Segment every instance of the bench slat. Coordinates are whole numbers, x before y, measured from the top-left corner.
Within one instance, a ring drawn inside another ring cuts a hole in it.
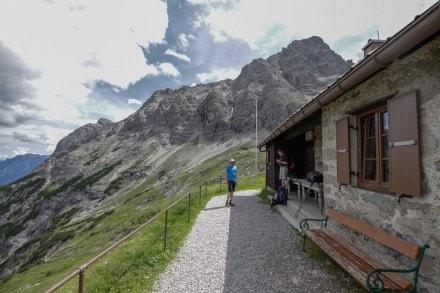
[[[384,268],[386,267],[361,251],[357,249],[341,238],[335,235],[326,229],[313,229],[305,231],[306,235],[310,238],[337,263],[355,279],[366,288],[365,280],[369,272],[376,268]],[[394,273],[384,273],[382,276],[387,290],[406,290],[412,287],[412,283],[411,282]]]
[[[334,241],[338,242],[343,248],[347,250],[352,254],[363,261],[368,263],[369,269],[365,271],[365,275],[363,279],[365,283],[366,275],[372,270],[378,268],[386,268],[386,266],[378,261],[374,258],[354,246],[339,236],[327,229],[322,230],[328,237]],[[395,283],[396,287],[400,287],[406,289],[412,288],[412,282],[409,280],[396,273],[390,272],[384,272],[381,276],[386,276],[389,280]]]
[[[328,208],[327,212],[328,216],[337,220],[356,231],[357,231],[395,250],[415,260],[419,259],[421,251],[421,247],[417,244],[407,241],[376,228],[368,224],[344,214]]]

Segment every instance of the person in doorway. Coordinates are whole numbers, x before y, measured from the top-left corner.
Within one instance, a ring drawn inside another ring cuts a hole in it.
[[[278,149],[278,154],[279,158],[275,160],[279,165],[279,178],[281,181],[281,185],[285,187],[287,190],[288,186],[288,177],[287,179],[288,173],[288,160],[285,151],[282,149]]]
[[[225,206],[229,207],[230,206],[234,206],[236,205],[232,203],[233,194],[235,190],[235,188],[238,182],[237,178],[237,171],[238,171],[235,160],[231,158],[228,165],[226,169],[226,176],[228,188],[228,193]]]

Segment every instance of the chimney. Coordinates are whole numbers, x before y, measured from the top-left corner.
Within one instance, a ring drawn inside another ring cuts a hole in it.
[[[367,43],[362,49],[364,52],[364,58],[370,53],[375,50],[375,49],[379,47],[384,43],[385,43],[385,40],[375,39],[369,39]]]

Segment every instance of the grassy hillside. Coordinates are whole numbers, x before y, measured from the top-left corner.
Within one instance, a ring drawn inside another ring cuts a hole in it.
[[[123,189],[118,196],[107,198],[105,203],[97,210],[82,219],[72,220],[72,215],[60,215],[57,227],[51,232],[41,236],[34,242],[39,248],[24,261],[29,264],[12,276],[0,283],[0,292],[41,292],[50,287],[93,257],[164,209],[179,198],[191,192],[191,217],[188,223],[188,201],[184,200],[171,209],[168,218],[169,233],[167,243],[168,250],[163,253],[164,218],[162,217],[108,255],[86,271],[86,292],[105,292],[112,291],[123,292],[131,290],[136,292],[148,290],[152,286],[157,275],[163,271],[176,254],[184,238],[188,233],[196,216],[212,196],[226,193],[224,182],[224,171],[228,158],[233,157],[238,161],[240,183],[237,189],[262,189],[264,185],[263,173],[255,177],[255,150],[251,144],[244,144],[219,155],[209,158],[199,165],[164,181],[160,184],[156,184],[161,172],[166,173],[173,167],[172,158],[164,163],[163,168],[156,177],[147,178],[136,186]],[[77,290],[78,281],[76,277],[60,292],[72,292]],[[199,187],[208,178],[210,184]],[[264,158],[259,153],[260,167]],[[224,184],[218,184],[221,178]],[[26,245],[32,246],[33,242]],[[173,190],[171,196],[169,190]]]

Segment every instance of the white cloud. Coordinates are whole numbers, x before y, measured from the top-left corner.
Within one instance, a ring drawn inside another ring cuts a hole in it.
[[[13,134],[14,138],[22,142],[25,142],[42,144],[47,138],[45,135],[38,135],[34,133],[29,134],[25,133],[18,132],[14,131]]]
[[[190,3],[195,4],[203,4],[220,3],[226,3],[230,1],[231,0],[186,0]]]
[[[210,33],[215,41],[213,42],[219,43],[226,42],[228,41],[228,37],[227,34],[224,30],[212,29],[211,28]]]
[[[84,115],[81,111],[81,107],[88,101],[85,98],[76,100],[72,97],[61,96],[54,93],[54,96],[41,96],[36,100],[45,106],[44,110],[41,113],[45,120],[50,121],[61,121],[66,124],[78,124],[81,120]]]
[[[177,58],[187,62],[191,62],[190,58],[187,56],[183,54],[178,53],[175,51],[171,49],[167,49],[164,54],[167,55],[173,56]]]
[[[14,113],[0,113],[0,123],[5,126],[17,126],[13,129],[27,144],[36,143],[31,139],[37,139],[43,130],[47,137],[47,146],[49,151],[53,151],[57,142],[75,128],[90,122],[96,122],[86,118],[87,114],[102,115],[114,121],[121,120],[133,112],[133,108],[129,103],[124,107],[120,105],[90,105],[89,96],[96,80],[103,80],[117,88],[124,89],[146,75],[157,75],[161,73],[154,65],[147,64],[141,46],[147,47],[150,42],[158,43],[163,41],[168,23],[167,6],[164,1],[127,0],[122,2],[114,0],[67,0],[53,1],[27,0],[25,7],[20,1],[10,0],[1,0],[0,5],[0,38],[5,47],[19,57],[25,65],[27,72],[35,72],[39,74],[29,78],[29,87],[33,89],[32,96],[33,108],[16,109],[22,105],[13,105]],[[25,124],[33,121],[38,128],[32,128]],[[12,137],[12,130],[1,139],[8,137]],[[26,150],[22,148],[13,153],[21,153]]]
[[[183,34],[179,34],[178,39],[179,39],[181,48],[187,48],[190,44],[189,39],[194,38],[194,36],[190,35]]]
[[[125,108],[117,107],[117,105],[112,105],[112,107],[109,107],[108,111],[111,115],[111,117],[115,120],[111,120],[114,122],[118,122],[126,118],[135,112],[135,110],[131,108]]]
[[[226,10],[221,7],[212,7],[210,15],[203,20],[210,25],[213,37],[217,40],[224,41],[225,37],[242,39],[248,43],[250,47],[256,50],[260,50],[262,46],[273,44],[279,46],[280,40],[284,40],[284,44],[288,44],[291,40],[306,38],[314,35],[322,37],[330,46],[344,37],[361,35],[363,40],[355,50],[345,51],[343,56],[346,60],[354,58],[369,38],[376,38],[376,30],[380,31],[380,36],[383,40],[393,35],[412,20],[416,14],[422,12],[436,1],[432,0],[426,1],[377,0],[365,1],[341,0],[337,1],[319,0],[304,1],[300,0],[275,0],[267,1],[241,0],[236,3],[233,8]],[[212,1],[194,1],[208,4]]]
[[[123,119],[132,114],[136,110],[129,106],[125,107],[124,108],[124,104],[118,103],[103,102],[99,103],[89,103],[81,105],[80,110],[84,113],[88,113],[86,116],[90,117],[99,114],[100,117],[104,117],[114,122],[117,122]],[[84,119],[82,124],[79,126],[89,123],[96,123],[96,120]],[[102,114],[105,113],[105,115]]]
[[[214,71],[207,73],[203,73],[197,74],[197,78],[203,83],[208,82],[215,82],[220,80],[231,79],[235,79],[240,73],[240,71],[232,68],[225,68],[221,69],[215,70]]]
[[[131,105],[142,105],[143,103],[143,102],[137,99],[128,99],[128,104]]]
[[[158,67],[159,71],[166,75],[174,76],[175,77],[180,76],[180,73],[178,69],[171,63],[166,62],[158,65]]]
[[[90,91],[86,86],[92,80],[104,80],[119,87],[124,88],[148,74],[158,74],[157,70],[152,66],[147,65],[140,45],[147,46],[149,42],[159,42],[163,39],[167,25],[166,3],[159,1],[130,0],[122,2],[113,0],[100,0],[56,1],[52,2],[35,0],[27,1],[25,9],[19,1],[5,0],[0,3],[0,34],[3,42],[16,53],[31,67],[41,72],[41,78],[32,83],[39,98],[39,104],[49,112],[53,112],[51,105],[55,100],[65,100],[64,104],[76,104],[86,102]]]
[[[17,147],[17,149],[16,147],[14,151],[13,149],[13,152],[15,156],[19,155],[23,155],[29,153],[30,149],[28,148],[21,147]]]

